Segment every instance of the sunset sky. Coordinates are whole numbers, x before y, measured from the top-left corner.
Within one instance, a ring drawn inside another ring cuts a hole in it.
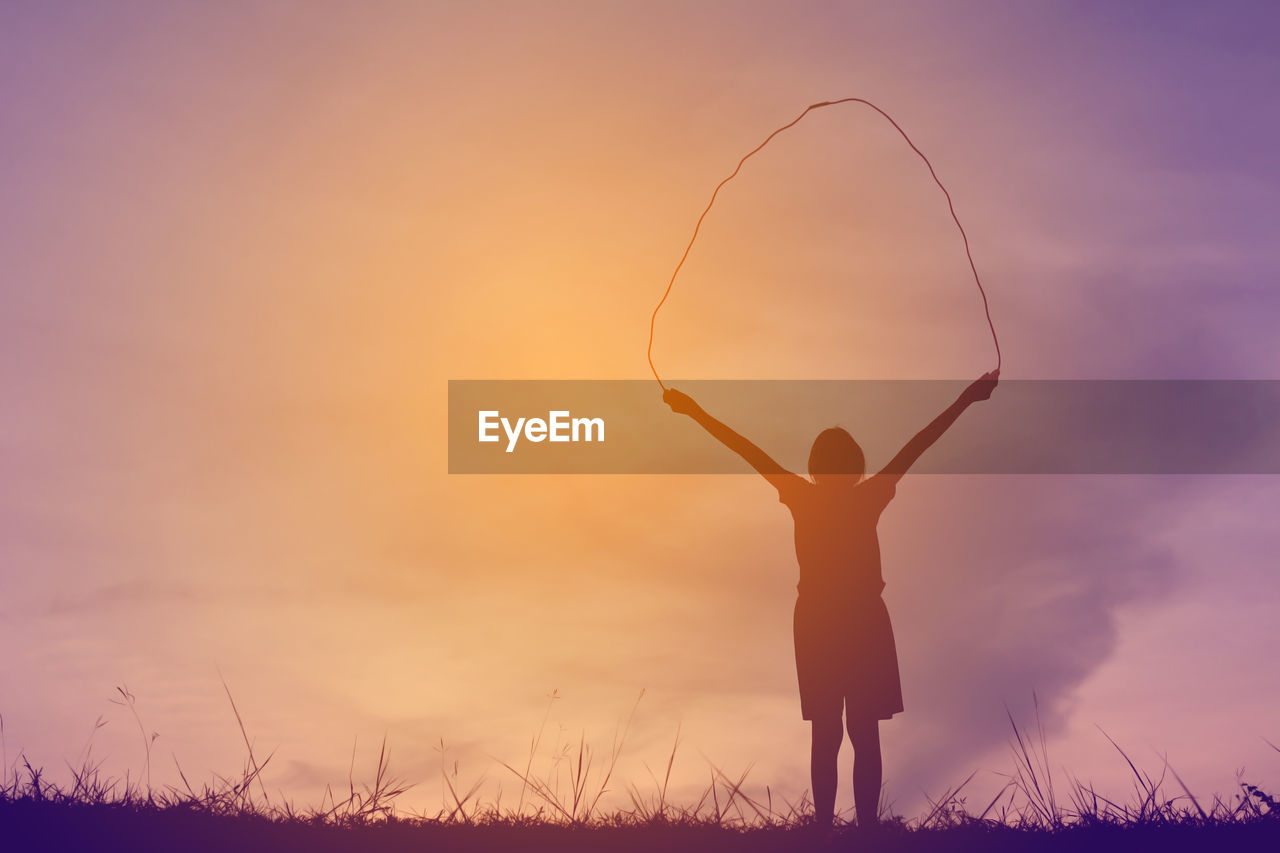
[[[522,764],[551,704],[536,771],[581,733],[602,752],[636,705],[617,776],[647,792],[680,730],[673,785],[695,799],[714,765],[794,799],[808,786],[808,725],[800,719],[790,632],[797,571],[788,514],[766,483],[748,476],[449,476],[445,457],[448,379],[646,379],[649,318],[713,186],[766,134],[812,102],[860,95],[888,109],[928,155],[952,193],[990,297],[1008,379],[1280,379],[1280,170],[1279,13],[1266,3],[845,3],[9,2],[0,9],[0,695],[6,767],[22,752],[56,777],[91,744],[108,773],[139,775],[145,758],[136,721],[110,698],[128,684],[152,746],[153,782],[238,773],[245,751],[220,679],[225,678],[259,752],[275,750],[266,787],[310,804],[354,770],[370,774],[384,735],[411,809],[439,808],[441,760],[508,806],[520,784],[499,762]],[[1011,771],[1007,709],[1026,724],[1036,695],[1054,767],[1126,798],[1130,773],[1099,727],[1155,775],[1166,758],[1196,794],[1234,794],[1236,773],[1274,791],[1280,772],[1280,629],[1276,476],[907,476],[880,525],[887,602],[897,634],[906,712],[882,726],[888,798],[908,816],[975,770],[973,806]],[[972,378],[995,365],[990,337],[957,233],[927,172],[882,119],[863,109],[831,108],[779,138],[721,197],[659,321],[653,358],[666,378],[678,379]],[[798,470],[822,421],[803,420],[775,457]],[[839,806],[851,804],[844,748]]]

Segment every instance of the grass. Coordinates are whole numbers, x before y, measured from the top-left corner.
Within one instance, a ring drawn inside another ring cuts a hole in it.
[[[1280,800],[1241,778],[1238,794],[1201,803],[1166,763],[1157,777],[1139,769],[1119,745],[1110,741],[1131,771],[1135,789],[1127,801],[1109,799],[1081,780],[1053,772],[1038,712],[1034,731],[1022,729],[1010,714],[1013,767],[998,795],[976,812],[969,810],[964,793],[973,776],[929,802],[929,810],[912,820],[882,812],[880,827],[865,832],[846,823],[825,834],[815,828],[807,792],[794,802],[766,788],[762,798],[745,790],[751,767],[733,776],[710,764],[705,791],[693,802],[673,803],[667,794],[680,739],[678,730],[665,766],[649,772],[651,786],[625,785],[630,807],[606,812],[601,803],[615,787],[615,771],[627,741],[636,708],[615,734],[609,751],[599,756],[584,739],[555,747],[545,773],[533,772],[555,693],[523,764],[499,763],[521,789],[514,807],[478,799],[485,776],[468,786],[460,782],[457,761],[450,767],[441,741],[442,802],[434,813],[399,810],[396,803],[412,786],[392,774],[384,738],[371,783],[355,783],[355,747],[345,792],[328,789],[318,805],[300,808],[280,796],[272,800],[262,777],[274,754],[259,759],[229,689],[226,693],[247,751],[240,773],[193,786],[179,765],[180,785],[152,786],[150,761],[155,734],[147,736],[132,693],[122,686],[113,700],[129,710],[144,741],[142,774],[108,779],[92,755],[92,738],[70,770],[70,783],[54,784],[22,754],[6,764],[0,786],[0,845],[10,849],[399,851],[404,850],[617,850],[630,851],[849,849],[898,851],[1007,850],[1280,850]]]

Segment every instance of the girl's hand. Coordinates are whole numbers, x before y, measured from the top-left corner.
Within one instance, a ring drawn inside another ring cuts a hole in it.
[[[663,401],[671,407],[672,411],[679,414],[692,415],[699,409],[698,404],[689,396],[673,388],[667,388],[663,395]]]
[[[963,396],[969,403],[988,400],[991,396],[999,380],[999,370],[994,370],[983,375],[966,389]]]

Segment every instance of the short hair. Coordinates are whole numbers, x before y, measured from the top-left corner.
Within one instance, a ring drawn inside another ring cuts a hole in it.
[[[810,453],[808,463],[809,474],[816,481],[824,475],[851,475],[862,476],[866,470],[865,456],[862,449],[847,430],[839,427],[824,429],[814,440]]]

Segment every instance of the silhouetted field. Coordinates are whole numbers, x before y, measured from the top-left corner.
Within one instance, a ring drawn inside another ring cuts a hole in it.
[[[1262,818],[1228,821],[1171,820],[1129,824],[1081,823],[1058,829],[1013,827],[985,821],[961,822],[949,827],[909,828],[895,822],[868,834],[849,827],[823,837],[804,826],[717,827],[713,824],[649,822],[568,826],[533,821],[499,820],[466,824],[395,818],[348,826],[298,819],[272,819],[250,815],[216,815],[181,806],[155,807],[6,799],[0,803],[0,846],[13,850],[139,851],[385,851],[657,851],[663,853],[690,851],[781,851],[802,849],[912,851],[1044,851],[1067,850],[1110,851],[1280,851],[1280,819]]]
[[[928,812],[912,820],[888,814],[870,831],[845,824],[824,832],[815,827],[807,794],[794,803],[769,791],[764,798],[745,791],[746,772],[734,779],[714,767],[711,782],[695,803],[669,802],[667,788],[680,738],[674,743],[664,778],[654,777],[650,790],[616,784],[614,772],[631,724],[623,728],[608,753],[597,757],[582,739],[574,750],[561,750],[545,775],[533,774],[542,731],[533,737],[524,768],[503,765],[519,786],[515,804],[478,802],[479,781],[467,789],[442,766],[441,778],[445,799],[435,814],[397,811],[397,801],[411,786],[392,776],[384,743],[371,784],[358,784],[351,777],[338,797],[330,789],[319,805],[301,809],[268,793],[262,778],[271,756],[259,762],[237,711],[247,755],[241,774],[193,786],[181,772],[182,786],[151,787],[149,773],[150,739],[138,719],[148,758],[141,778],[107,779],[87,748],[69,783],[55,784],[21,754],[6,766],[0,785],[0,850],[145,851],[477,851],[654,851],[660,853],[707,851],[865,850],[872,851],[1181,851],[1280,851],[1280,800],[1242,778],[1239,793],[1202,802],[1190,793],[1167,764],[1156,778],[1138,769],[1117,744],[1115,749],[1132,770],[1135,791],[1129,800],[1117,803],[1074,778],[1065,784],[1052,772],[1043,731],[1025,732],[1011,719],[1014,768],[1001,792],[975,814],[962,796],[969,779],[932,801]],[[629,795],[630,808],[605,811],[605,794],[622,791]],[[120,687],[118,702],[137,714],[132,694]],[[1178,791],[1166,792],[1166,776],[1172,776]]]

